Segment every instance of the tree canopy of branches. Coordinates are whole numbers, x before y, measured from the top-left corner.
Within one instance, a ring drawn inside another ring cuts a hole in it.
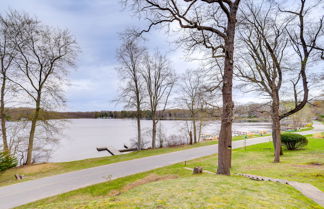
[[[146,86],[147,98],[149,106],[149,110],[151,111],[152,115],[152,149],[156,148],[157,124],[159,120],[157,116],[157,111],[159,110],[163,112],[165,110],[169,100],[169,97],[174,86],[176,79],[175,75],[173,71],[168,64],[169,60],[158,52],[153,55],[147,55],[145,56],[143,69],[141,73]]]
[[[3,148],[4,152],[10,152],[7,137],[7,132],[6,123],[7,117],[5,111],[6,95],[8,91],[8,83],[7,81],[12,71],[13,61],[15,57],[16,52],[15,54],[14,47],[12,41],[12,34],[10,28],[10,17],[6,17],[0,16],[0,64],[1,70],[0,68],[1,79],[0,102],[0,106],[1,128],[2,138],[3,144]]]
[[[119,98],[123,100],[122,102],[126,103],[126,107],[136,109],[137,131],[137,147],[139,151],[143,145],[141,134],[141,128],[142,106],[144,94],[144,88],[143,79],[141,75],[143,66],[143,59],[146,51],[145,48],[140,47],[136,41],[124,37],[122,46],[119,49],[117,53],[117,57],[120,63],[120,67],[117,68],[122,80],[126,82],[126,85],[122,87],[121,94],[120,92]]]
[[[12,21],[10,26],[15,35],[13,41],[16,55],[13,61],[16,69],[16,77],[8,79],[14,84],[26,95],[27,101],[34,105],[35,110],[31,121],[26,164],[32,164],[32,157],[36,127],[40,119],[41,110],[60,106],[65,102],[62,93],[62,87],[64,86],[69,67],[73,66],[78,52],[78,47],[74,39],[67,30],[53,29],[40,23],[39,21],[24,14],[15,13],[15,17]],[[49,124],[46,120],[43,124]]]
[[[150,31],[154,26],[161,25],[171,26],[175,24],[181,28],[180,32],[183,36],[179,42],[190,50],[198,48],[208,49],[210,52],[208,57],[218,58],[223,59],[224,63],[222,82],[223,107],[222,114],[222,118],[218,149],[218,167],[217,174],[230,175],[231,159],[233,111],[234,105],[232,98],[233,64],[235,32],[237,20],[237,16],[240,0],[186,0],[182,1],[176,0],[122,0],[129,5],[137,12],[143,14],[150,22],[148,27],[139,34]]]
[[[323,17],[321,17],[318,23],[306,23],[305,19],[311,7],[306,9],[306,0],[301,0],[299,7],[296,11],[285,11],[278,9],[278,5],[271,2],[258,5],[252,3],[248,4],[244,11],[242,28],[240,35],[241,40],[245,49],[241,51],[239,60],[246,65],[237,66],[238,74],[248,85],[253,84],[255,90],[267,95],[271,98],[271,114],[273,126],[272,130],[272,134],[275,151],[275,157],[274,162],[280,162],[281,145],[280,132],[280,120],[289,116],[301,110],[307,104],[309,97],[309,72],[307,72],[307,67],[315,58],[318,51],[316,48],[318,39],[321,35],[321,31],[323,26]],[[283,91],[283,86],[292,90],[291,95],[293,95],[294,107],[285,112],[280,111],[280,91]],[[306,24],[313,28],[307,28]],[[286,87],[291,84],[291,87]]]
[[[205,96],[204,98],[205,93],[203,89],[204,82],[202,73],[200,71],[196,70],[187,70],[182,76],[180,80],[179,87],[180,85],[180,93],[179,91],[181,103],[185,106],[185,108],[189,110],[192,123],[193,140],[191,137],[190,140],[190,144],[198,142],[199,136],[197,136],[197,121],[199,116],[198,115],[202,110],[205,105]],[[199,130],[199,134],[200,136],[200,132]]]

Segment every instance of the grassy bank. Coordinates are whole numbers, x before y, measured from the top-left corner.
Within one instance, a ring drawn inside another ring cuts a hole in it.
[[[289,132],[298,132],[309,131],[315,129],[312,127],[306,127],[302,128],[298,130],[290,131],[286,131]]]
[[[309,144],[304,149],[293,151],[284,150],[284,154],[281,158],[281,163],[272,163],[273,159],[273,147],[271,142],[250,146],[245,149],[241,147],[233,152],[233,160],[232,173],[244,173],[264,176],[289,180],[313,184],[315,186],[324,192],[324,138],[308,138]],[[206,158],[202,158],[198,160],[192,161],[192,167],[200,165],[211,171],[216,171],[217,156],[211,156]]]
[[[186,145],[174,147],[156,149],[152,150],[145,150],[138,152],[133,152],[121,155],[115,156],[111,156],[96,158],[92,158],[83,160],[66,162],[60,163],[47,163],[37,164],[30,166],[24,166],[10,169],[4,172],[0,173],[0,186],[3,186],[21,182],[40,178],[48,176],[55,175],[78,170],[120,162],[139,158],[146,157],[161,154],[183,150],[202,146],[206,146],[210,145],[217,144],[216,140],[211,141],[206,141],[202,142],[192,145]],[[256,134],[247,136],[244,135],[240,136],[234,136],[232,141],[241,140],[246,138],[251,139],[264,136],[268,136],[271,134],[264,135],[260,135]],[[24,179],[17,181],[14,176],[16,174],[24,175]],[[303,129],[304,132],[310,129]]]
[[[270,182],[262,182],[250,180],[246,178],[233,175],[229,177],[210,174],[192,175],[190,171],[184,169],[184,164],[180,163],[174,165],[114,180],[84,188],[29,204],[19,208],[322,208],[288,185]],[[286,151],[280,164],[272,164],[273,152],[271,143],[258,144],[241,149],[233,150],[233,164],[232,173],[245,173],[310,183],[324,191],[324,138],[309,138],[309,144],[305,149],[296,151]],[[201,166],[210,171],[216,171],[217,156],[213,155],[187,162],[187,167]],[[154,179],[154,175],[161,177]]]
[[[4,186],[7,185],[35,179],[48,176],[84,169],[114,163],[145,157],[178,151],[197,147],[210,145],[217,144],[217,141],[213,140],[214,141],[206,141],[202,142],[192,145],[186,145],[174,147],[156,149],[152,150],[145,150],[138,152],[133,152],[121,155],[87,159],[83,160],[67,162],[59,163],[49,163],[37,164],[30,166],[24,166],[10,169],[4,172],[0,173],[0,186]],[[13,175],[18,174],[25,176],[23,180],[17,181]],[[235,136],[232,140],[241,140],[245,138],[245,136]],[[260,137],[259,135],[255,135],[248,138],[253,138]]]
[[[22,181],[26,181],[48,176],[79,170],[98,166],[130,160],[140,158],[171,152],[202,146],[212,145],[217,143],[217,141],[207,141],[191,145],[187,145],[175,147],[150,150],[146,150],[133,152],[121,155],[93,158],[83,160],[66,162],[58,163],[47,163],[37,164],[29,166],[24,166],[7,170],[4,172],[0,173],[0,186],[9,185],[9,184],[18,183]],[[18,174],[25,176],[23,180],[17,181],[13,175]]]

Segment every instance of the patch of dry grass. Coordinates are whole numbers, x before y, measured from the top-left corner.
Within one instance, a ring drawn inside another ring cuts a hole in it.
[[[37,164],[29,166],[22,166],[15,168],[10,169],[4,172],[0,173],[0,186],[16,183],[18,183],[22,181],[30,180],[44,176],[44,174],[50,173],[54,170],[56,170],[62,168],[58,165],[53,163],[45,163],[43,164]],[[23,180],[16,180],[15,176],[13,175],[18,174],[23,176]]]
[[[37,164],[29,166],[26,166],[18,167],[16,171],[20,174],[32,175],[36,173],[42,172],[46,172],[46,171],[59,168],[60,166],[57,165],[53,163],[46,163],[42,164]]]
[[[161,176],[154,173],[153,173],[141,179],[135,181],[123,187],[122,189],[118,190],[114,190],[109,193],[110,196],[116,196],[121,194],[141,185],[147,184],[153,182],[165,180],[171,179],[175,179],[179,177],[176,175],[165,175]]]
[[[319,133],[313,134],[312,138],[324,139],[324,133],[322,132],[323,133]]]

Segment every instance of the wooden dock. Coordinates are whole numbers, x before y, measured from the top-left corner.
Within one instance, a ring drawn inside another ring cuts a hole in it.
[[[106,151],[112,155],[114,156],[115,155],[119,155],[123,153],[124,152],[128,152],[135,151],[138,149],[136,148],[130,148],[119,150],[118,150],[111,146],[106,146],[108,147],[98,147],[96,148],[98,152],[105,151]]]

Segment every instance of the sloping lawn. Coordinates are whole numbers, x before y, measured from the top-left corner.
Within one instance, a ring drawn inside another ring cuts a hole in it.
[[[243,148],[237,149],[233,151],[233,156],[232,173],[242,173],[251,174],[269,177],[278,178],[312,184],[324,192],[324,138],[308,138],[309,142],[307,146],[301,150],[292,151],[284,150],[284,154],[281,158],[281,163],[272,163],[273,159],[273,152],[272,143],[266,143],[250,146],[248,146],[246,150]],[[199,165],[211,171],[216,171],[216,165],[217,159],[216,155],[211,157],[203,158],[192,161],[191,167]]]
[[[114,180],[84,188],[29,204],[19,208],[322,208],[290,186],[271,182],[263,182],[255,181],[242,177],[233,175],[228,177],[210,174],[197,175],[193,176],[190,171],[184,169],[184,164],[176,164],[174,165],[135,175]],[[278,164],[272,163],[273,157],[273,152],[271,143],[267,143],[251,146],[246,149],[238,149],[233,151],[233,163],[232,174],[237,173],[246,173],[310,183],[324,191],[324,139],[309,138],[309,144],[305,149],[296,151],[286,151],[282,158],[282,162]],[[217,157],[213,155],[187,162],[187,167],[201,166],[210,171],[216,171]],[[153,174],[162,176],[167,175],[177,175],[176,179],[148,182],[137,186],[128,190],[124,189]]]
[[[96,199],[90,200],[75,199],[70,201],[58,202],[40,206],[36,208],[115,208],[193,208],[234,208],[232,209],[242,208],[320,208],[311,201],[301,195],[299,192],[288,186],[278,184],[278,183],[252,181],[248,179],[240,177],[213,176],[208,174],[197,176],[193,176],[155,182],[139,186],[131,190],[116,196],[102,196]]]

